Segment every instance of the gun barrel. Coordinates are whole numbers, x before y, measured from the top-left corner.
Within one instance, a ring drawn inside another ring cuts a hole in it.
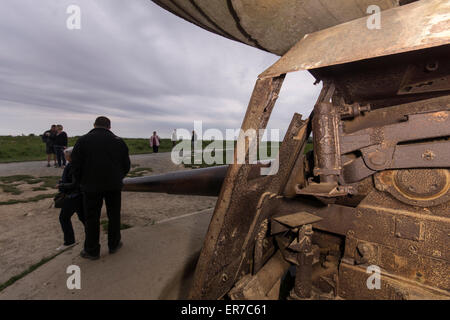
[[[174,194],[213,196],[218,196],[227,172],[228,165],[220,166],[190,170],[172,172],[164,174],[142,177],[124,179],[124,184],[123,191],[144,192],[152,192]]]

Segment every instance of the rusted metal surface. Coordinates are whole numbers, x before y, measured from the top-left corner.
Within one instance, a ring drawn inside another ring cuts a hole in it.
[[[323,219],[321,218],[313,215],[307,212],[299,212],[291,214],[290,214],[273,218],[276,222],[283,224],[290,228],[295,228],[300,226],[314,223],[319,221]]]
[[[379,290],[369,290],[366,285],[362,287],[361,283],[367,282],[367,266],[356,266],[342,263],[340,267],[339,278],[342,279],[342,284],[339,288],[339,296],[345,299],[358,300],[376,300],[381,298],[388,300],[428,300],[433,299],[435,300],[450,299],[445,290],[439,290],[432,287],[422,286],[416,281],[407,282],[402,278],[387,272],[381,273],[381,286]]]
[[[343,173],[343,178],[347,183],[357,182],[378,171],[390,169],[427,168],[438,168],[447,167],[450,163],[450,142],[446,137],[450,136],[449,108],[450,100],[436,100],[428,102],[428,109],[435,104],[435,108],[441,108],[441,111],[428,112],[423,107],[427,101],[403,106],[399,109],[388,110],[375,112],[385,119],[392,115],[386,125],[380,127],[376,121],[374,126],[347,134],[343,130],[340,134],[340,145],[341,155],[357,150],[361,152],[362,156],[354,159],[344,160]],[[420,114],[416,111],[415,105],[423,106]],[[398,110],[403,110],[403,116],[399,116]],[[436,140],[431,140],[416,142],[421,139],[432,139]],[[397,119],[397,123],[390,123]]]
[[[450,44],[383,57],[367,59],[347,64],[309,70],[317,79],[332,79],[336,87],[336,91],[340,98],[332,102],[337,106],[357,104],[361,106],[369,105],[371,110],[387,107],[391,107],[450,94],[450,90],[446,90],[443,83],[450,71],[450,61],[448,57],[450,53]],[[413,86],[408,93],[402,92],[411,85],[410,78],[421,90],[415,90]],[[426,68],[432,62],[436,67],[431,71]]]
[[[343,132],[346,134],[351,134],[365,129],[377,127],[382,127],[406,121],[405,115],[411,114],[430,113],[438,112],[443,110],[450,111],[450,101],[447,95],[443,95],[438,97],[405,104],[401,104],[387,108],[378,109],[361,115],[352,119],[345,119],[343,126]]]
[[[233,164],[226,168],[213,168],[205,175],[200,171],[188,173],[201,183],[189,183],[182,179],[184,174],[128,180],[125,189],[202,194],[212,194],[222,187],[198,263],[190,296],[195,299],[219,299],[226,295],[233,299],[273,299],[279,297],[281,282],[290,263],[297,267],[290,298],[348,299],[450,299],[450,253],[448,242],[450,231],[450,50],[450,1],[424,0],[382,12],[381,29],[368,30],[366,17],[308,35],[257,80],[242,126],[242,130],[266,128],[286,72],[307,69],[325,85],[308,120],[295,113],[279,152],[279,159],[270,165]],[[250,1],[157,0],[186,19],[222,35],[276,53],[287,49],[291,34],[301,35],[309,26],[306,17],[294,22],[288,19],[310,9],[308,17],[317,19],[316,30],[321,29],[321,23],[332,24],[348,17],[339,16],[339,5],[351,16],[350,1],[323,2],[318,1],[272,0]],[[372,264],[381,270],[381,290],[370,290],[367,285],[367,269]],[[276,175],[262,176],[259,172],[262,166],[280,167]],[[303,151],[311,132],[314,138],[314,152],[305,155]],[[389,6],[391,1],[379,1]],[[326,15],[321,9],[331,9]]]
[[[203,299],[216,299],[227,295],[234,299],[260,299],[277,298],[281,279],[287,263],[295,264],[297,271],[290,299],[320,298],[397,299],[432,298],[450,300],[450,252],[448,248],[448,237],[450,233],[449,162],[435,162],[446,167],[434,169],[430,161],[447,154],[431,148],[446,146],[450,135],[448,120],[449,95],[380,110],[352,113],[355,119],[337,116],[334,156],[341,156],[344,164],[355,162],[365,167],[374,178],[348,185],[344,167],[336,170],[339,187],[350,188],[363,196],[355,203],[339,194],[331,194],[325,202],[323,194],[311,192],[288,198],[284,196],[288,184],[297,183],[298,191],[310,186],[323,187],[320,181],[312,182],[321,174],[303,152],[311,124],[330,114],[313,113],[315,120],[303,121],[300,115],[295,115],[280,149],[279,172],[273,176],[260,176],[254,169],[262,166],[242,165],[231,165],[228,170],[198,264],[190,298]],[[278,94],[283,78],[258,80],[242,127],[258,129],[265,126]],[[366,287],[368,265],[378,265],[382,271],[382,288],[375,293]],[[395,165],[417,166],[417,152],[423,162],[430,163],[426,169],[386,170]],[[304,224],[313,227],[314,233],[310,234],[303,229]],[[318,101],[329,100],[330,96],[323,92]],[[218,184],[224,177],[209,177]],[[278,261],[281,253],[285,262]],[[397,160],[395,154],[399,151],[401,155]],[[320,131],[321,125],[312,128]]]
[[[383,272],[398,280],[407,298],[414,298],[417,292],[424,292],[422,298],[450,298],[450,285],[448,276],[450,272],[450,252],[448,246],[448,233],[450,229],[449,202],[432,207],[424,208],[409,205],[389,196],[387,193],[373,189],[371,193],[355,208],[336,205],[324,205],[306,198],[301,201],[274,198],[270,201],[276,202],[276,215],[299,210],[305,210],[324,219],[314,224],[315,233],[322,231],[333,234],[345,236],[346,240],[345,251],[342,259],[346,264],[357,265],[365,272],[368,265],[374,264],[380,267]],[[342,269],[339,278],[339,286],[341,290],[341,296],[345,298],[369,299],[389,299],[393,298],[391,291],[378,291],[368,290],[366,284],[368,276],[355,278],[348,276],[342,276]],[[388,285],[388,279],[382,276],[382,285]]]
[[[312,292],[312,273],[314,253],[313,252],[312,238],[313,232],[311,223],[310,224],[302,225],[298,232],[298,241],[296,249],[298,251],[297,258],[297,262],[294,288],[290,296],[300,299],[307,299],[311,298]],[[292,245],[289,247],[292,248]]]
[[[316,146],[314,156],[315,165],[314,174],[320,177],[320,182],[324,182],[330,184],[337,183],[337,177],[341,169],[341,162],[338,137],[338,117],[336,108],[330,102],[321,102],[315,106],[313,119],[314,145]]]
[[[341,135],[341,153],[343,154],[357,150],[367,148],[374,145],[378,145],[382,143],[389,144],[388,148],[394,146],[400,142],[413,141],[421,139],[427,139],[450,136],[450,111],[442,110],[442,111],[420,114],[410,114],[405,115],[405,121],[381,127],[375,127],[369,128],[346,135]],[[369,149],[363,152],[369,154],[376,151]],[[378,165],[372,162],[372,165],[376,166]]]
[[[255,300],[278,299],[279,287],[279,282],[281,278],[286,272],[290,265],[282,256],[279,252],[275,254],[255,276],[248,276],[241,279],[230,292],[229,297],[234,300],[245,300],[250,299]],[[278,290],[272,290],[276,293],[274,295],[270,295],[273,287],[278,285]]]
[[[306,0],[153,0],[156,4],[178,16],[204,29],[217,34],[278,55],[283,55],[299,40],[306,34],[310,33],[365,16],[367,9],[370,5],[378,5],[382,11],[399,5],[397,0],[338,0],[328,1]]]
[[[439,61],[435,60],[430,60],[423,66],[415,64],[416,65],[410,65],[407,70],[399,89],[399,94],[412,94],[433,91],[446,91],[450,90],[450,79],[448,75],[450,70],[450,65],[441,65]],[[428,77],[430,73],[434,74],[432,78]]]
[[[381,13],[381,29],[368,29],[367,24],[367,18],[362,18],[307,35],[274,64],[259,76],[262,79],[300,70],[315,69],[367,59],[446,45],[450,43],[450,3],[445,0],[422,0],[400,7],[387,10]]]
[[[367,8],[371,5],[378,5],[382,11],[393,7],[397,5],[397,1],[387,0],[360,0],[354,1],[342,0],[326,1],[308,0],[304,1],[294,0],[233,0],[232,3],[239,17],[240,23],[247,33],[251,35],[258,43],[262,47],[273,53],[280,55],[284,54],[299,40],[306,34],[334,26],[366,15]]]
[[[217,204],[198,264],[191,293],[191,298],[219,298],[228,292],[236,281],[245,273],[251,272],[251,258],[253,254],[254,240],[262,222],[270,216],[270,209],[263,205],[275,194],[283,191],[292,169],[297,159],[298,152],[303,148],[306,141],[300,141],[294,139],[306,124],[299,115],[295,115],[280,149],[279,168],[278,174],[248,181],[248,175],[251,165],[231,165]],[[265,126],[267,122],[266,116],[271,110],[279,88],[279,78],[264,82],[257,82],[246,116],[242,126],[243,130],[250,128],[258,129]],[[224,273],[228,281],[222,281]]]
[[[375,175],[375,185],[378,190],[387,192],[404,203],[422,207],[430,207],[446,203],[450,201],[450,171],[447,169],[412,169],[408,170],[390,170],[381,172]]]
[[[195,299],[204,298],[219,298],[228,292],[235,281],[241,262],[241,256],[246,245],[244,241],[251,228],[253,220],[258,204],[259,198],[264,192],[261,188],[254,190],[249,189],[247,179],[250,165],[232,164],[229,169],[222,188],[205,240],[196,270],[190,296]],[[257,81],[242,126],[242,130],[265,128],[282,84],[284,77]],[[249,147],[246,143],[246,154]],[[237,149],[234,156],[237,157]]]

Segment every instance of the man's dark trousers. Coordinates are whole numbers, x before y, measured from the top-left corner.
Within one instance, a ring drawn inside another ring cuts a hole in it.
[[[108,245],[109,249],[116,249],[120,242],[121,238],[120,230],[121,190],[112,190],[114,191],[94,192],[84,192],[85,216],[85,232],[86,236],[84,250],[89,254],[93,256],[98,256],[100,253],[100,246],[99,242],[100,234],[100,218],[102,205],[104,199],[108,218]]]

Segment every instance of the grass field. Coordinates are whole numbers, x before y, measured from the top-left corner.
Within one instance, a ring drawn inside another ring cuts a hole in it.
[[[25,161],[46,160],[45,145],[39,136],[0,136],[0,163]],[[148,139],[124,138],[129,148],[130,154],[138,154],[153,153],[149,146]],[[160,152],[166,152],[171,150],[171,143],[170,139],[162,139],[160,147]],[[69,146],[73,146],[78,138],[79,137],[69,137]]]
[[[46,160],[45,145],[39,136],[0,136],[0,163],[16,162],[23,161],[29,161]],[[124,138],[124,140],[128,146],[130,154],[143,154],[152,153],[152,150],[149,146],[148,139],[140,138]],[[161,144],[158,152],[170,152],[172,148],[172,142],[168,139],[161,139]],[[69,137],[69,146],[73,146],[79,137]],[[203,141],[203,148],[212,142],[210,141]],[[312,150],[312,145],[308,143],[306,151]],[[223,141],[224,149],[226,148],[225,143]],[[270,149],[269,151],[269,157],[270,155]]]

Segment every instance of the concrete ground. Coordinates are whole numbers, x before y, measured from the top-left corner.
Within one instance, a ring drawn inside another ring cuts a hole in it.
[[[185,265],[192,266],[195,256],[199,252],[217,197],[186,196],[150,193],[133,193],[123,192],[122,197],[122,223],[129,225],[130,229],[123,230],[124,247],[116,255],[108,256],[105,242],[108,235],[101,229],[102,257],[100,261],[85,261],[78,257],[81,244],[54,258],[12,285],[0,292],[0,299],[60,299],[64,298],[89,299],[149,299],[181,297],[187,293],[175,284]],[[8,205],[0,205],[0,285],[44,259],[56,253],[55,248],[62,244],[62,234],[58,219],[59,210],[51,207],[52,199],[45,199],[41,201]],[[62,169],[47,168],[45,161],[0,164],[0,176],[31,175],[36,177],[61,175]],[[173,164],[170,159],[170,153],[151,154],[131,156],[132,164],[140,168],[151,168],[153,174],[186,169],[182,166]],[[69,292],[65,284],[67,278],[66,269],[69,264],[80,265],[82,274],[82,289]],[[77,241],[82,243],[84,239],[83,227],[75,215],[72,219]],[[25,195],[26,199],[34,193],[29,190],[22,195],[16,196],[3,192],[0,187],[0,198],[6,199]],[[106,220],[105,209],[100,220]],[[42,192],[55,192],[51,190]]]
[[[108,255],[107,244],[103,240],[100,260],[93,261],[84,259],[79,256],[81,245],[73,247],[7,288],[0,293],[0,300],[15,299],[163,299],[183,299],[187,297],[195,266],[211,216],[213,210],[209,209],[197,213],[168,220],[151,226],[128,229],[123,231],[123,246],[116,254]],[[70,275],[65,272],[70,265],[80,266],[81,276],[81,289],[68,290],[66,282]]]

